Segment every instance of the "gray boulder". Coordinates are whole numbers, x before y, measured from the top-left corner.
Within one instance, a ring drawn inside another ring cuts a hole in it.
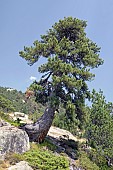
[[[26,132],[13,126],[3,126],[1,127],[0,128],[0,159],[4,159],[3,158],[5,154],[10,152],[19,153],[23,153],[27,151],[27,149],[28,151],[30,147],[29,142],[29,138]]]
[[[27,162],[23,161],[20,162],[15,165],[8,168],[8,170],[33,170],[28,164]]]

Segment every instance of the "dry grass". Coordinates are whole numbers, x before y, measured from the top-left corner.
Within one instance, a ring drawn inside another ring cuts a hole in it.
[[[7,169],[10,165],[8,161],[0,161],[0,170],[7,170]]]

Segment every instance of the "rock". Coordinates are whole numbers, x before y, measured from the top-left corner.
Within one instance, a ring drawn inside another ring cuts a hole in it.
[[[20,123],[27,124],[25,123],[30,124],[34,122],[29,119],[27,114],[19,112],[15,112],[13,113],[9,113],[9,116],[15,121],[20,120]]]
[[[23,153],[27,151],[27,149],[28,151],[30,147],[29,142],[29,138],[26,132],[13,126],[2,126],[4,127],[0,127],[0,159],[3,159],[5,154],[11,152],[19,153]]]
[[[87,140],[83,138],[79,139],[73,135],[68,131],[63,129],[61,129],[57,127],[51,126],[49,130],[48,135],[49,136],[59,139],[63,138],[66,139],[72,139],[72,140],[81,142],[81,143],[86,141]]]
[[[33,170],[28,164],[28,163],[24,161],[21,161],[15,165],[12,166],[7,169],[9,170]]]
[[[79,139],[75,136],[70,133],[69,131],[61,129],[57,127],[51,126],[50,131],[49,129],[48,136],[46,138],[53,144],[57,147],[56,150],[55,154],[58,154],[63,152],[64,153],[65,153],[68,158],[70,163],[69,168],[71,170],[83,170],[82,168],[77,166],[75,160],[79,159],[78,158],[78,154],[77,152],[78,146],[78,142],[82,143],[83,142],[86,140],[84,138],[80,139]]]
[[[0,119],[0,127],[5,126],[11,126],[10,123],[3,121],[5,120]]]
[[[24,117],[25,115],[25,113],[18,112],[14,112],[14,116],[19,117]],[[28,116],[28,115],[27,114],[27,116]]]

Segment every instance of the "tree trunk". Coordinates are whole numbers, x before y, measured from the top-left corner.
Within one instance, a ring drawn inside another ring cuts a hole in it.
[[[23,129],[26,131],[30,139],[30,141],[34,141],[40,143],[42,143],[44,140],[52,124],[54,118],[55,110],[57,109],[53,108],[47,107],[45,110],[44,114],[38,119],[36,123],[30,124],[25,125]]]

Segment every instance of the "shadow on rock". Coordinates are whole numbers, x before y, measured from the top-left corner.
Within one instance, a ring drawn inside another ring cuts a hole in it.
[[[54,144],[56,146],[56,150],[54,150],[58,153],[63,153],[67,154],[68,158],[69,156],[70,158],[75,160],[78,159],[78,141],[75,141],[71,139],[66,138],[65,134],[64,136],[59,137],[61,138],[56,138],[49,136],[46,137],[46,139],[48,139],[50,143]]]

